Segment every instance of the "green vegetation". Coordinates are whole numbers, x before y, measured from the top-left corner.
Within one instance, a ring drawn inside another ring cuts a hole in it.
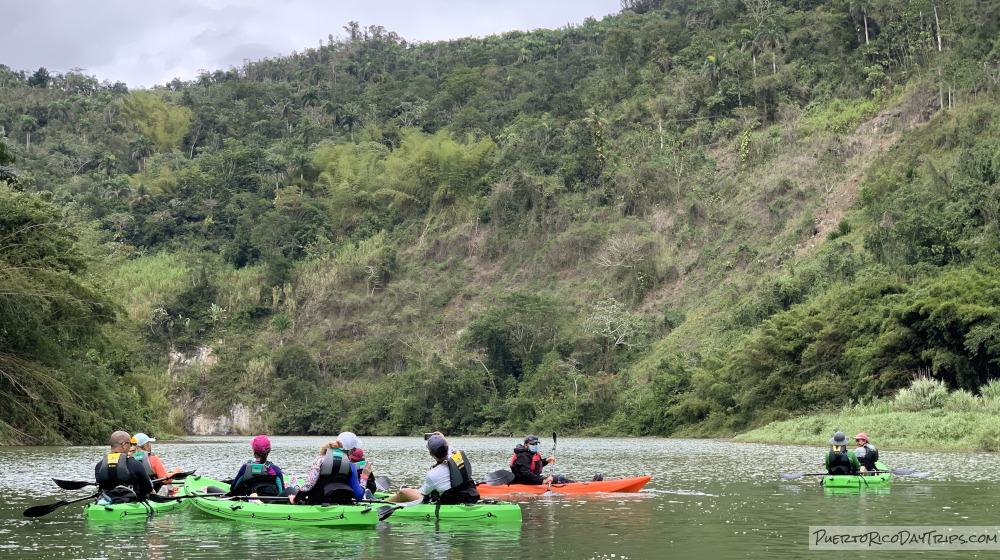
[[[912,387],[902,389],[892,398],[875,397],[871,401],[844,406],[839,412],[817,414],[775,423],[734,436],[737,441],[780,443],[791,443],[822,446],[837,431],[848,433],[865,432],[878,447],[919,448],[942,450],[975,450],[1000,451],[1000,381],[994,380],[982,387],[982,395],[975,395],[965,390],[950,391],[943,382],[936,379],[921,378],[914,381]]]
[[[218,415],[243,406],[253,427],[283,433],[326,434],[349,428],[365,433],[402,434],[436,429],[487,434],[556,429],[560,432],[724,436],[809,413],[834,414],[850,403],[889,398],[921,376],[938,380],[966,403],[999,375],[1000,351],[1000,157],[1000,4],[962,0],[936,5],[922,0],[689,2],[629,0],[618,15],[560,29],[415,45],[379,26],[346,26],[347,37],[286,58],[261,60],[139,92],[74,72],[0,70],[0,286],[0,395],[17,405],[0,410],[0,440],[9,442],[102,441],[111,428],[179,431],[194,414]],[[935,418],[938,408],[891,412]],[[982,414],[943,407],[946,415]]]

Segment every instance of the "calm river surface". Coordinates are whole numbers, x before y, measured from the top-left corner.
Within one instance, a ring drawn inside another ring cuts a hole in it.
[[[298,559],[325,558],[389,559],[394,558],[473,558],[477,560],[535,558],[596,559],[695,558],[819,558],[830,553],[808,549],[808,527],[825,525],[910,526],[999,526],[1000,468],[995,454],[882,451],[883,460],[893,468],[910,467],[934,473],[928,478],[895,477],[889,492],[827,495],[818,485],[818,476],[780,482],[777,472],[820,470],[825,440],[812,447],[749,444],[707,440],[559,438],[556,471],[581,481],[600,471],[607,478],[648,474],[653,480],[639,494],[516,496],[524,514],[521,526],[487,528],[383,523],[371,530],[301,529],[245,524],[209,517],[192,508],[146,521],[116,523],[85,521],[81,504],[68,505],[44,517],[29,520],[21,515],[26,507],[87,496],[87,490],[71,492],[58,489],[49,479],[92,480],[94,467],[107,447],[0,447],[0,558]],[[249,437],[191,437],[153,445],[167,467],[181,466],[215,478],[231,477],[249,456]],[[361,437],[376,476],[390,476],[394,490],[401,484],[418,485],[430,464],[420,438]],[[508,465],[515,438],[455,438],[451,442],[468,453],[477,477]],[[274,436],[271,458],[287,475],[303,476],[325,438]],[[833,552],[837,558],[966,558],[996,556],[997,551]],[[552,442],[545,437],[540,448],[547,454]]]

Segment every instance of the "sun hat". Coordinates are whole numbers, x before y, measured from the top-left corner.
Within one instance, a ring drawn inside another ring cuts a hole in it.
[[[866,442],[870,440],[869,439],[866,433],[862,432],[856,435],[853,439],[858,440],[858,439],[862,439],[866,441]]]
[[[426,445],[431,454],[440,459],[446,456],[448,451],[448,441],[442,436],[435,434],[429,438]]]
[[[154,438],[150,438],[147,434],[143,433],[138,433],[131,438],[132,443],[139,447],[143,446],[150,442],[154,442],[157,440]]]
[[[259,435],[253,439],[252,444],[252,448],[254,452],[259,453],[268,453],[271,449],[271,444],[269,438],[265,435]]]
[[[537,436],[533,435],[529,435],[525,437],[524,443],[531,444],[535,444],[539,442],[539,438]]]
[[[340,441],[342,450],[352,450],[361,447],[361,443],[358,438],[357,435],[352,432],[343,432],[338,435],[336,439]]]
[[[839,431],[834,434],[834,437],[830,440],[830,444],[840,446],[846,446],[848,443],[846,436],[843,432]]]

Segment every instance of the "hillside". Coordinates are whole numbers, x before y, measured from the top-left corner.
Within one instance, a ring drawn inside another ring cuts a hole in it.
[[[430,430],[491,434],[548,431],[642,435],[721,435],[893,393],[923,375],[973,393],[997,376],[998,284],[998,100],[1000,6],[966,0],[940,5],[914,0],[869,2],[761,1],[694,2],[637,0],[615,16],[561,29],[416,45],[379,26],[348,25],[348,38],[284,58],[262,60],[140,92],[83,75],[0,69],[0,176],[2,236],[0,286],[0,336],[0,395],[19,406],[0,413],[0,440],[15,442],[99,441],[113,425],[146,432],[227,431],[326,434],[349,428],[369,434],[404,434]]]

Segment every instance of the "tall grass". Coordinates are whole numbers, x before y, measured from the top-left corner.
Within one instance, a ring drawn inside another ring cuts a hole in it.
[[[901,389],[893,398],[880,398],[845,406],[837,412],[811,415],[769,424],[734,437],[737,441],[806,444],[824,444],[837,431],[843,431],[850,436],[857,432],[866,432],[876,446],[962,450],[1000,451],[1000,381],[994,380],[982,388],[979,396],[965,390],[949,391],[941,380],[923,377],[915,380],[910,387]]]

